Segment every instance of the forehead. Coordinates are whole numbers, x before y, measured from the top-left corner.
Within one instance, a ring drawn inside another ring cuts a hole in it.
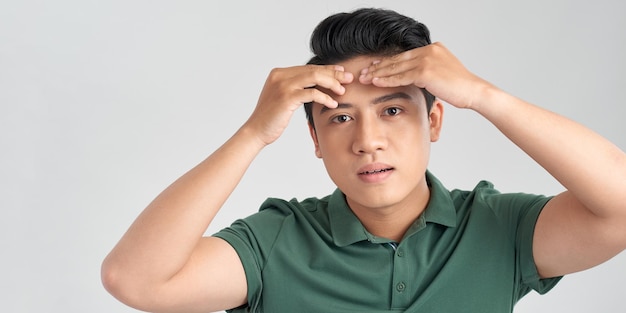
[[[359,78],[361,71],[369,66],[375,61],[380,59],[380,57],[374,56],[359,56],[336,64],[344,67],[345,71],[353,74],[354,80],[349,84],[343,84],[346,90],[343,95],[336,95],[333,91],[319,88],[341,104],[346,103],[354,106],[381,103],[380,99],[391,99],[395,100],[399,99],[425,105],[425,99],[421,89],[414,85],[397,87],[378,87],[371,84],[360,84]],[[316,103],[317,110],[321,110],[321,105]],[[406,95],[406,97],[398,97],[399,94]]]
[[[340,62],[336,65],[340,65],[344,67],[346,71],[348,71],[354,74],[359,74],[362,69],[371,65],[375,61],[380,59],[382,57],[376,56],[358,56],[349,59],[345,61]],[[357,77],[359,76],[354,76]]]

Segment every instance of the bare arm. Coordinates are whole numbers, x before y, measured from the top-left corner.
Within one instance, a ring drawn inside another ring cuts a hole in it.
[[[106,289],[123,302],[141,310],[159,312],[204,312],[228,309],[247,303],[247,285],[242,265],[234,249],[224,241],[218,238],[202,236],[218,211],[237,185],[252,161],[265,146],[275,141],[282,133],[295,111],[302,103],[315,101],[334,108],[336,102],[329,96],[311,86],[320,86],[339,94],[344,93],[342,84],[352,81],[352,76],[339,67],[327,66],[302,66],[275,70],[269,76],[256,108],[246,123],[222,146],[206,159],[177,180],[160,194],[140,215],[103,262],[102,277]]]
[[[482,106],[476,110],[494,123],[501,131],[535,160],[563,185],[567,190],[550,200],[540,215],[535,229],[533,251],[536,264],[542,277],[558,276],[587,269],[608,260],[626,248],[626,165],[626,155],[617,147],[597,134],[579,124],[561,116],[514,98],[495,89],[490,100],[494,102]]]
[[[107,289],[124,303],[142,310],[151,311],[174,311],[178,308],[182,309],[186,301],[183,297],[188,297],[190,301],[203,298],[208,303],[197,303],[197,306],[206,305],[212,310],[236,306],[246,302],[246,283],[242,268],[238,261],[236,253],[219,239],[201,237],[217,212],[239,181],[248,166],[262,147],[252,134],[242,129],[211,156],[180,178],[159,195],[140,215],[103,263],[103,281]],[[234,283],[225,288],[218,284],[226,281]],[[231,279],[225,279],[224,273],[230,273]],[[194,280],[198,281],[185,287],[186,283]],[[199,281],[202,276],[206,282]]]
[[[523,101],[508,94],[469,72],[443,45],[437,43],[383,59],[363,71],[359,81],[366,83],[371,83],[381,87],[413,84],[426,89],[439,98],[456,107],[475,110],[496,126],[500,131],[544,168],[568,190],[550,200],[541,213],[535,229],[533,253],[541,277],[557,276],[586,269],[606,261],[626,248],[626,166],[626,154],[613,144],[587,128],[566,118]]]

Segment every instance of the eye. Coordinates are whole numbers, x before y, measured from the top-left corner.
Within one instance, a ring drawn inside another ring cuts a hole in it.
[[[338,123],[344,123],[351,120],[352,119],[350,116],[343,114],[342,115],[338,115],[333,117],[331,120],[331,122]]]
[[[397,107],[389,107],[384,110],[384,115],[393,116],[400,114],[402,111],[403,110]]]

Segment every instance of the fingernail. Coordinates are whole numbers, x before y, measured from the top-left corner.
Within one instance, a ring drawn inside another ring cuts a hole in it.
[[[365,69],[362,69],[360,73],[362,74],[360,75],[364,75],[367,74],[369,70],[368,68],[363,68]]]

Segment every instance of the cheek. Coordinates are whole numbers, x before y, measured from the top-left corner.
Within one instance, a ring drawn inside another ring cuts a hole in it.
[[[344,146],[348,140],[346,132],[338,133],[334,132],[328,129],[318,129],[317,134],[318,141],[318,145],[322,153],[329,154],[337,153],[346,147]]]
[[[347,139],[340,136],[336,136],[328,137],[320,134],[318,138],[318,150],[326,168],[330,171],[338,171],[347,168],[346,162],[351,162],[350,155],[349,142]]]
[[[319,144],[318,149],[319,153],[319,157],[323,159],[325,164],[328,166],[338,162],[341,158],[341,153],[344,149],[342,145],[338,142],[331,142],[322,140]]]
[[[394,146],[397,153],[402,153],[411,154],[406,156],[410,158],[417,157],[422,158],[427,157],[430,152],[431,138],[429,128],[425,127],[412,127],[405,129],[397,136],[395,136],[395,142]]]

